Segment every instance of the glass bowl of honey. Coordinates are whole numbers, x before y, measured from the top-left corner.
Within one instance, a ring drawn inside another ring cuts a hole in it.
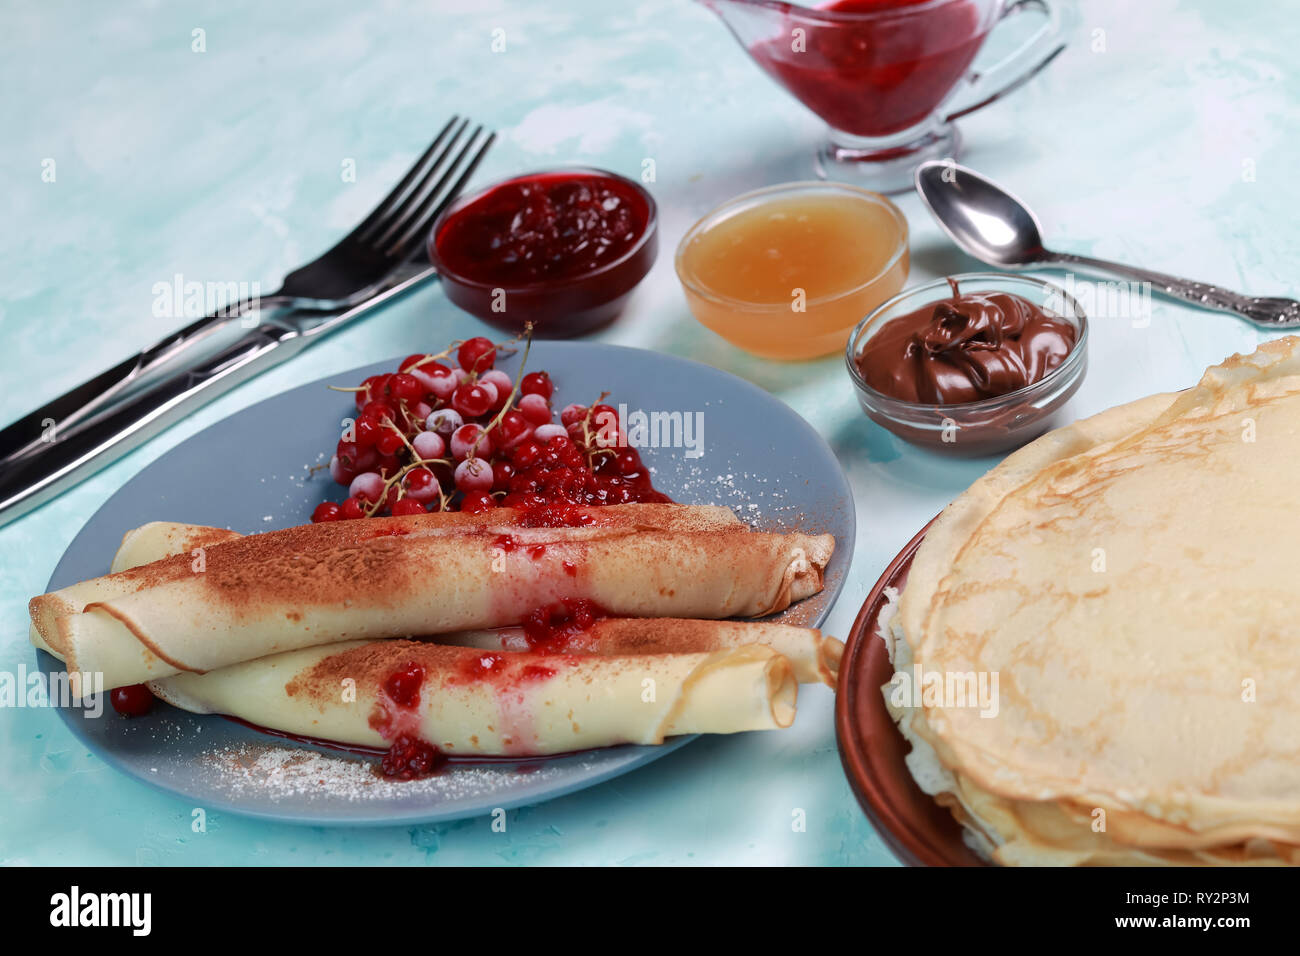
[[[909,273],[908,224],[903,214],[887,197],[859,188],[832,182],[811,181],[777,185],[742,194],[716,208],[689,229],[676,249],[675,266],[691,311],[699,322],[741,349],[761,357],[785,360],[811,359],[843,351],[851,330],[862,318],[901,289]]]

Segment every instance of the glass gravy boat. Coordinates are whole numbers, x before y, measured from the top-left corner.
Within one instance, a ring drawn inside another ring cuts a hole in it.
[[[773,0],[699,0],[721,18],[752,58],[801,102],[829,124],[829,137],[816,154],[817,175],[886,193],[912,189],[912,171],[924,160],[956,157],[960,139],[953,120],[997,100],[1032,77],[1064,49],[1058,0],[837,0],[817,8]],[[977,73],[970,69],[988,34],[1008,16],[1024,12],[1038,13],[1046,20],[1042,27],[1004,60]]]

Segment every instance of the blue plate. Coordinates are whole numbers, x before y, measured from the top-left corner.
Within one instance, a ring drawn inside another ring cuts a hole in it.
[[[74,734],[94,753],[123,772],[205,808],[303,824],[378,825],[448,821],[536,803],[596,784],[662,757],[690,741],[683,737],[659,746],[625,746],[533,761],[453,764],[436,777],[410,782],[385,782],[370,772],[370,759],[275,738],[221,717],[188,714],[159,702],[146,717],[124,720],[108,709],[97,719],[74,707],[59,710]],[[661,438],[671,437],[672,412],[703,424],[699,433],[676,428],[678,438],[703,438],[698,447],[640,447],[657,487],[681,503],[727,505],[756,527],[830,531],[838,543],[823,592],[775,619],[816,626],[823,622],[842,586],[854,545],[855,519],[851,490],[826,441],[789,407],[751,383],[705,365],[645,350],[590,343],[536,342],[528,368],[548,370],[556,384],[555,406],[591,402],[608,389],[611,403],[659,417]],[[350,386],[398,366],[395,360],[342,373],[282,393],[232,415],[176,446],[129,481],[102,506],[70,544],[49,581],[51,591],[104,573],[125,532],[149,521],[166,520],[225,527],[249,534],[308,522],[316,503],[344,497],[325,469],[344,417],[355,413],[349,397],[326,389],[327,384]],[[37,651],[40,666],[49,673],[60,667],[52,656]],[[518,355],[500,360],[498,366],[513,375]],[[246,464],[242,472],[231,466],[235,455]]]

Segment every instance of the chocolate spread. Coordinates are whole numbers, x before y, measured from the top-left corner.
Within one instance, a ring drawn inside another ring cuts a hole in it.
[[[949,279],[954,295],[889,321],[867,340],[855,360],[864,381],[874,390],[905,402],[944,405],[970,402],[1010,393],[1039,381],[1063,362],[1077,341],[1077,330],[1069,322],[1047,313],[1027,299],[1011,293],[987,292],[959,294],[956,283]]]

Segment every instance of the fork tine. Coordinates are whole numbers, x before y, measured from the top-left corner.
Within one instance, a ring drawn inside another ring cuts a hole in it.
[[[453,115],[423,153],[394,188],[348,236],[350,240],[365,241],[366,236],[387,221],[391,213],[399,208],[412,184],[423,180],[427,174],[426,168],[435,153],[442,149],[432,168],[437,169],[468,124],[468,119],[463,120],[457,115]],[[444,141],[459,122],[461,128],[444,148]]]
[[[476,126],[465,143],[459,147],[459,151],[452,159],[451,150],[460,143],[460,135],[468,126],[468,119],[452,143],[439,159],[445,160],[451,158],[451,164],[436,178],[442,167],[441,163],[430,169],[422,180],[406,197],[400,206],[389,219],[384,230],[370,241],[376,250],[386,254],[395,235],[403,234],[414,212],[419,209],[431,191],[436,192],[440,190],[459,165],[481,130],[481,125]]]
[[[433,221],[461,192],[465,184],[475,171],[496,138],[496,133],[481,126],[476,127],[461,152],[414,212],[405,217],[406,227],[383,251],[390,257],[404,258],[412,253],[423,238]],[[468,156],[468,162],[449,188],[444,187]],[[486,135],[471,156],[471,151],[480,134]]]
[[[418,212],[411,226],[392,249],[400,256],[407,256],[422,242],[433,222],[447,207],[459,197],[466,183],[474,173],[497,137],[495,131],[485,130],[481,127],[475,132],[484,131],[486,135],[481,144],[460,175],[448,190],[441,193],[436,190],[429,197]]]

